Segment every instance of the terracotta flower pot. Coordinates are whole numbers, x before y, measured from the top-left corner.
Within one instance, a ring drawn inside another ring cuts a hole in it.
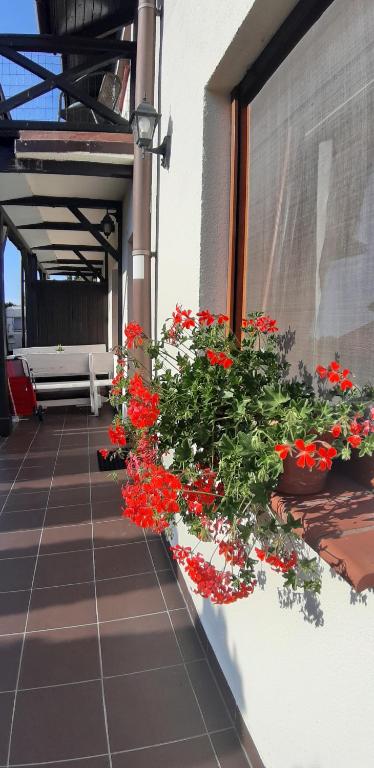
[[[351,455],[349,462],[342,462],[342,468],[346,469],[353,480],[371,490],[374,490],[374,455],[371,456],[367,455],[360,457],[357,449],[353,449]]]
[[[329,470],[320,471],[315,468],[310,469],[298,467],[296,463],[296,457],[288,456],[283,462],[283,473],[280,475],[278,484],[276,488],[277,493],[288,495],[310,495],[320,493],[325,489],[329,475]]]

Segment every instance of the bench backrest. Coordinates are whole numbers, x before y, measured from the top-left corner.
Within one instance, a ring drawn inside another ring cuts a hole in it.
[[[89,355],[89,364],[90,372],[94,375],[107,375],[112,378],[114,377],[116,364],[116,358],[113,353],[107,352],[96,352]]]
[[[83,352],[79,353],[37,353],[25,353],[21,356],[26,359],[35,378],[56,378],[89,375],[89,355]]]
[[[93,344],[91,345],[73,345],[63,346],[63,351],[58,353],[62,355],[66,353],[80,353],[84,352],[88,353],[101,352],[106,352],[106,344]],[[25,356],[29,354],[52,353],[56,353],[56,346],[43,346],[39,347],[15,348],[12,354]]]

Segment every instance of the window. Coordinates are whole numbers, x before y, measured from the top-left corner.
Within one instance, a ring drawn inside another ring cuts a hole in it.
[[[370,0],[335,0],[299,42],[250,103],[249,110],[248,194],[246,200],[246,239],[243,256],[246,268],[244,311],[263,310],[277,318],[281,329],[290,329],[291,359],[295,367],[313,371],[317,362],[326,363],[338,353],[342,361],[356,373],[358,382],[374,380],[374,3]]]
[[[13,328],[14,332],[21,332],[22,330],[22,318],[20,317],[14,317],[13,320]]]

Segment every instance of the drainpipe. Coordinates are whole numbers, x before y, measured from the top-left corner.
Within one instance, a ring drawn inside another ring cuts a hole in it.
[[[132,319],[140,323],[146,335],[151,339],[151,202],[152,180],[152,155],[147,153],[143,157],[140,149],[135,145],[134,150],[133,190],[133,239],[132,262]],[[138,0],[136,81],[135,92],[135,108],[145,98],[153,105],[154,95],[156,7],[155,0]],[[139,350],[138,360],[146,367],[149,377],[151,374],[151,363],[147,356]]]

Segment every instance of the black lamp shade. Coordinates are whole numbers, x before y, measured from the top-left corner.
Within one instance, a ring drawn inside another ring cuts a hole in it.
[[[104,234],[107,238],[108,237],[115,231],[115,225],[112,218],[111,217],[108,212],[107,212],[101,222],[101,226]]]
[[[152,105],[145,100],[143,100],[136,110],[133,113],[131,117],[131,122],[135,143],[141,148],[147,149],[151,147],[156,127],[158,123],[160,116]]]

